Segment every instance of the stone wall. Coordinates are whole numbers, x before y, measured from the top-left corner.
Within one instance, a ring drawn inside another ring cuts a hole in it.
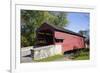
[[[33,48],[31,51],[31,54],[35,61],[36,60],[37,60],[45,58],[59,54],[62,54],[62,49],[61,45],[49,45],[51,46],[46,46],[37,48]]]
[[[29,47],[24,47],[20,49],[21,53],[20,51],[21,55],[22,56],[26,56],[31,54],[30,50],[33,49],[33,46],[27,46]]]

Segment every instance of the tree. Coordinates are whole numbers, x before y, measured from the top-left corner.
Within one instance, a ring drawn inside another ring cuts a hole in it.
[[[64,27],[67,23],[68,22],[66,18],[66,13],[62,12],[57,12],[45,11],[41,11],[27,10],[21,10],[21,37],[25,36],[24,37],[28,40],[26,41],[30,42],[28,46],[30,45],[34,45],[36,34],[35,32],[37,28],[41,26],[41,24],[43,24],[45,22],[49,22],[47,23],[53,24],[57,26]],[[22,44],[22,47],[26,46]],[[21,43],[23,42],[22,40]]]
[[[90,42],[89,30],[87,30],[81,31],[83,30],[79,31],[80,34],[84,36],[85,36],[85,42],[89,47],[90,43],[89,40]]]
[[[89,30],[83,30],[85,31],[81,30],[80,29],[79,33],[87,38],[89,38]]]

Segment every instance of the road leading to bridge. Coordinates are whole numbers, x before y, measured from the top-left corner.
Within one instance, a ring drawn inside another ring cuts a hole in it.
[[[30,62],[28,63],[32,62],[31,53],[30,49],[21,49],[21,63],[25,63]]]

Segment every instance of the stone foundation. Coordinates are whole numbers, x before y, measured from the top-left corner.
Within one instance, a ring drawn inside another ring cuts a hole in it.
[[[60,45],[49,45],[51,46],[46,46],[37,48],[33,48],[31,51],[31,54],[35,61],[36,60],[37,60],[45,58],[59,54],[62,54],[62,46]]]

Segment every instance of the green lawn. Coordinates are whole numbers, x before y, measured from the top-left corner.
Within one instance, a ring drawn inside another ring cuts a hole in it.
[[[63,55],[56,55],[42,59],[38,60],[35,60],[33,59],[34,62],[45,62],[54,61],[63,57]]]
[[[89,55],[81,55],[75,58],[73,59],[76,60],[89,60]]]
[[[90,51],[80,51],[78,55],[76,56],[74,56],[73,60],[89,60],[89,55],[90,57],[89,52]]]

